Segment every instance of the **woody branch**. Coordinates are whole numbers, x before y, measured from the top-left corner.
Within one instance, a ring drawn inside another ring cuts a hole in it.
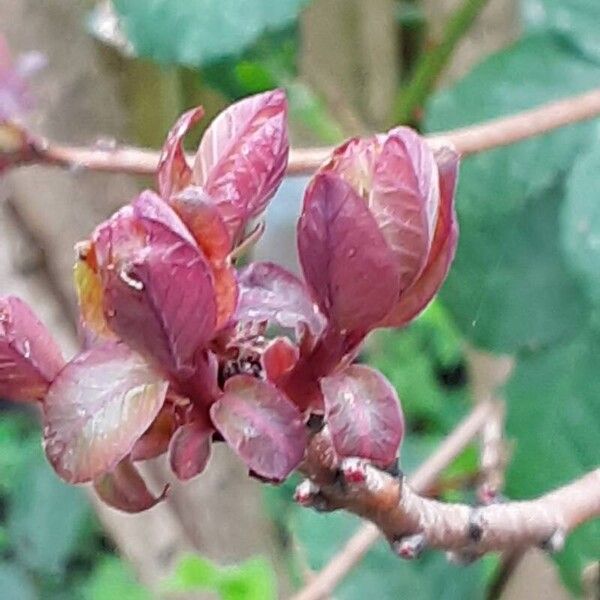
[[[432,144],[450,143],[464,156],[507,145],[536,136],[563,126],[590,119],[600,114],[600,88],[587,93],[571,97],[506,117],[492,120],[481,124],[450,131],[438,133],[429,137]],[[29,164],[44,164],[67,168],[106,172],[117,172],[142,175],[155,173],[160,153],[151,150],[132,147],[104,147],[100,145],[88,147],[79,147],[63,145],[47,139],[30,135],[16,125],[9,124],[5,131],[0,130],[0,157],[8,166],[13,167]],[[326,160],[332,149],[328,147],[291,149],[287,174],[296,175],[311,174]]]
[[[404,558],[414,558],[426,547],[449,551],[458,561],[470,561],[488,552],[520,549],[532,546],[539,546],[553,552],[561,549],[567,534],[583,522],[600,515],[600,468],[565,486],[534,500],[497,503],[475,507],[458,503],[444,503],[423,497],[414,491],[401,474],[397,476],[378,469],[366,461],[352,458],[337,461],[326,428],[313,437],[304,462],[300,470],[307,478],[298,488],[296,498],[301,504],[325,511],[344,509],[374,523],[391,545],[394,551]]]

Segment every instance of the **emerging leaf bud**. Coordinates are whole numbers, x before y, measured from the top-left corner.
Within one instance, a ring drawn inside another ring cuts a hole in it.
[[[201,107],[189,111],[182,115],[170,132],[164,147],[158,170],[158,187],[163,198],[173,203],[174,208],[196,236],[198,223],[206,220],[208,213],[206,207],[207,203],[215,207],[233,245],[240,240],[248,221],[262,213],[281,182],[287,165],[289,146],[287,128],[287,102],[283,90],[273,90],[246,98],[232,105],[217,116],[204,133],[196,154],[193,166],[188,164],[182,146],[183,139],[191,127],[203,117],[203,111]],[[198,187],[202,193],[196,194],[199,204],[197,212],[193,201],[184,206],[175,200],[175,196],[189,186]],[[212,229],[217,228],[211,214]]]
[[[298,230],[299,253],[305,275],[322,309],[340,329],[369,329],[380,325],[393,326],[404,325],[418,314],[434,296],[444,280],[456,247],[457,229],[453,205],[458,161],[458,155],[447,146],[435,152],[423,138],[410,129],[402,127],[367,139],[353,138],[335,150],[330,161],[320,169],[307,190]]]

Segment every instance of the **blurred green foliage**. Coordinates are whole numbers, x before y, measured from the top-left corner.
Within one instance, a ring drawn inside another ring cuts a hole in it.
[[[182,557],[171,578],[165,582],[164,588],[167,593],[188,593],[198,591],[209,591],[214,593],[222,600],[275,600],[277,596],[275,576],[270,564],[264,558],[256,557],[234,566],[221,567],[202,557],[194,555]]]
[[[61,482],[45,461],[40,443],[38,422],[31,413],[4,410],[0,419],[0,597],[12,600],[107,600],[119,597],[135,600],[149,599],[149,593],[137,584],[128,566],[114,555],[93,514],[82,490]]]
[[[258,39],[263,32],[282,28],[294,20],[303,6],[307,4],[308,0],[156,0],[150,3],[146,0],[114,0],[114,6],[121,17],[125,33],[131,42],[137,54],[164,64],[178,64],[197,68],[222,57],[237,55]]]
[[[457,201],[461,234],[456,260],[441,297],[465,339],[484,349],[512,353],[517,359],[516,368],[506,388],[508,407],[507,431],[515,446],[508,471],[507,492],[512,498],[527,497],[543,493],[597,466],[600,417],[598,361],[600,338],[597,307],[600,278],[596,245],[600,235],[600,222],[596,208],[600,194],[600,137],[597,123],[592,122],[564,128],[550,134],[464,160]],[[526,0],[523,4],[532,31],[511,47],[487,59],[462,81],[432,97],[425,122],[428,131],[463,126],[600,86],[600,30],[597,26],[598,4],[595,0],[581,1]],[[600,523],[593,522],[573,533],[565,549],[557,558],[563,577],[572,589],[580,592],[582,567],[600,557]]]

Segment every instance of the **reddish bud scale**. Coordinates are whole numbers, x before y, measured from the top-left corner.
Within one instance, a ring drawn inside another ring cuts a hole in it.
[[[298,229],[298,245],[301,264],[307,281],[322,310],[340,330],[357,329],[368,330],[381,325],[403,326],[416,316],[433,297],[445,279],[456,245],[457,231],[453,205],[458,161],[457,154],[449,148],[441,148],[434,154],[426,140],[408,128],[397,128],[387,134],[351,140],[335,150],[331,159],[316,175],[307,190]]]

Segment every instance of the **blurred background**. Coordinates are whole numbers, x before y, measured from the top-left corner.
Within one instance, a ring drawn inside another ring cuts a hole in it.
[[[63,142],[110,148],[122,142],[159,148],[170,125],[184,109],[202,103],[210,119],[235,99],[279,85],[288,90],[293,146],[334,144],[347,137],[408,123],[426,132],[450,129],[510,113],[600,86],[600,1],[594,0],[116,0],[110,1],[0,0],[0,29],[15,54],[39,50],[48,64],[30,81],[36,105],[26,119],[33,130]],[[501,385],[499,394],[506,402],[506,496],[521,498],[543,493],[598,465],[600,454],[600,144],[598,122],[592,121],[467,159],[461,171],[458,202],[461,237],[457,258],[439,299],[407,330],[375,333],[368,341],[361,358],[381,369],[398,389],[408,422],[401,467],[410,473],[471,408]],[[124,515],[96,503],[86,489],[64,486],[43,459],[37,415],[3,402],[0,415],[0,598],[8,600],[72,600],[150,599],[179,593],[179,597],[261,600],[288,596],[329,560],[357,528],[357,520],[345,514],[320,515],[291,504],[294,480],[277,489],[247,479],[243,466],[221,447],[206,472],[187,485],[175,485],[168,500],[142,515]],[[16,293],[31,303],[70,354],[74,349],[73,243],[87,236],[95,224],[153,181],[119,175],[84,173],[75,164],[69,172],[34,166],[10,173],[0,183],[0,293]],[[337,599],[529,599],[600,598],[600,522],[578,529],[554,562],[538,551],[522,556],[490,556],[468,567],[453,566],[438,552],[410,564],[397,560],[381,542],[334,592]],[[294,226],[306,180],[288,177],[269,209],[267,232],[254,253],[260,258],[273,258],[295,268]],[[470,446],[445,472],[430,494],[444,499],[471,501],[480,476],[478,443]],[[167,470],[156,460],[143,471],[150,482],[163,481]],[[189,141],[192,149],[201,133],[202,124]]]

